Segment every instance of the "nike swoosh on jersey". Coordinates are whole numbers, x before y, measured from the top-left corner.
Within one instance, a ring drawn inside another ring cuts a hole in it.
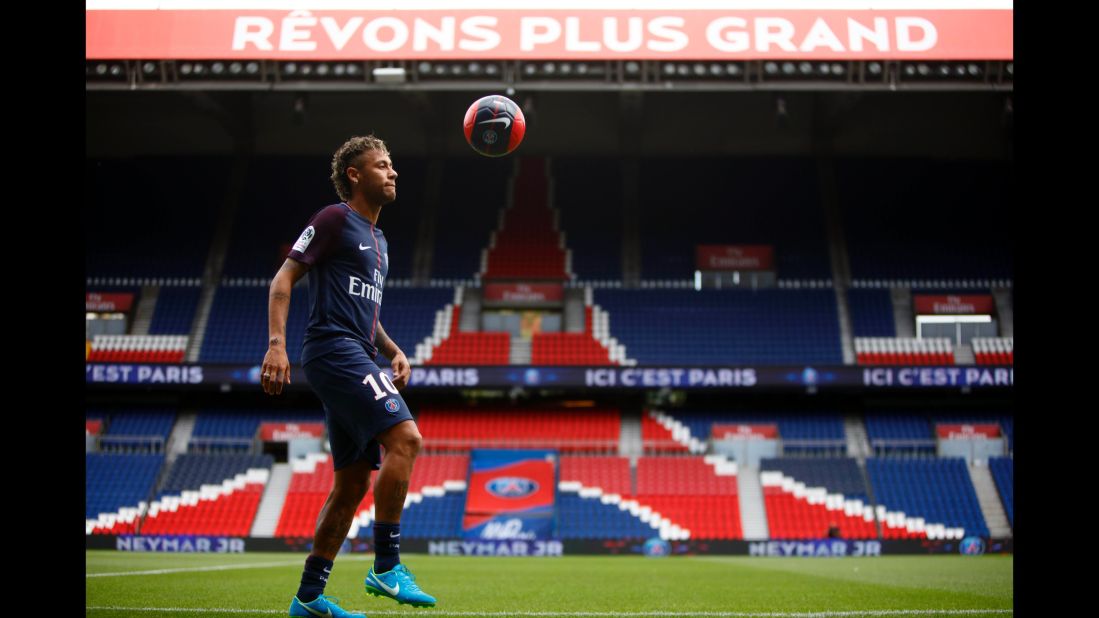
[[[489,119],[482,121],[476,124],[495,123],[504,123],[505,128],[510,127],[511,119],[507,117],[497,118]]]
[[[359,249],[361,250],[365,250],[370,248],[370,246],[363,246],[363,244],[361,242],[359,245]]]

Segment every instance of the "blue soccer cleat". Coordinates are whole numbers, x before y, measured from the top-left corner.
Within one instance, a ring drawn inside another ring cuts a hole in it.
[[[375,596],[392,598],[400,604],[406,604],[415,607],[435,607],[436,599],[422,591],[415,582],[415,577],[403,564],[399,564],[389,571],[377,575],[372,566],[365,580],[365,588],[367,593]]]
[[[316,617],[327,618],[366,618],[364,613],[356,612],[348,612],[337,605],[338,599],[326,596],[322,594],[309,603],[303,603],[296,596],[289,607],[289,616],[296,618],[312,618]]]

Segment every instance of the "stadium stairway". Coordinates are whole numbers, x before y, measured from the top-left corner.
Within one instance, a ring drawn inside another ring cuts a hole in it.
[[[477,277],[481,280],[501,279],[506,280],[543,280],[566,281],[576,278],[570,267],[571,253],[566,247],[564,234],[559,229],[559,212],[550,203],[550,193],[554,189],[548,160],[540,157],[524,157],[518,159],[511,187],[513,194],[509,204],[500,212],[498,228],[492,232],[488,247],[482,253],[481,270]]]
[[[641,432],[641,422],[640,415],[634,410],[621,410],[621,423],[619,447],[619,455],[622,456],[630,457],[632,469],[636,470],[636,458],[642,455],[643,451]]]
[[[272,468],[270,476],[262,498],[258,507],[251,531],[251,536],[256,537],[269,538],[274,537],[286,498],[292,474],[290,463],[275,463]]]
[[[1013,311],[1011,295],[1011,289],[1003,287],[994,287],[991,291],[995,304],[997,315],[1000,334],[1002,337],[1013,338]]]
[[[891,297],[893,305],[893,309],[896,337],[915,337],[915,317],[912,311],[912,300],[911,289],[904,287],[896,287],[891,289]]]
[[[990,537],[995,538],[1010,538],[1012,534],[1000,497],[999,493],[987,463],[978,464],[974,462],[968,465],[968,469],[982,514],[989,531]]]
[[[976,358],[972,346],[966,342],[962,344],[955,344],[953,348],[954,362],[957,365],[976,365]]]
[[[769,540],[769,533],[761,483],[760,480],[759,467],[743,465],[738,467],[737,475],[738,495],[742,528],[745,541]]]
[[[864,458],[870,456],[871,450],[869,441],[865,427],[860,417],[852,415],[844,418],[845,435],[847,446],[847,457]]]
[[[142,289],[134,314],[132,325],[129,334],[134,335],[148,335],[157,303],[160,286],[156,285],[145,285]]]
[[[513,337],[510,339],[509,356],[509,364],[514,365],[527,365],[531,364],[532,352],[532,341],[521,337]]]
[[[182,454],[187,452],[189,442],[194,430],[197,418],[196,414],[192,412],[186,413],[181,411],[177,416],[174,426],[168,440],[168,446],[166,450],[167,458],[167,462],[169,466]]]

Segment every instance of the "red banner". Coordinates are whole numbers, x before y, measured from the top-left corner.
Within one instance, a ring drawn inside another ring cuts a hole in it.
[[[86,419],[86,435],[97,435],[101,432],[102,428],[102,419]]]
[[[940,423],[936,425],[936,434],[941,439],[976,439],[997,438],[1001,436],[1000,426],[996,424],[944,424]]]
[[[310,10],[281,11],[228,8],[221,10],[86,10],[86,59],[272,59],[276,60],[483,59],[605,60],[632,59],[735,60],[770,59],[849,60],[1011,60],[1013,56],[1013,9],[807,10],[537,10]]]
[[[775,424],[745,424],[723,423],[713,423],[711,433],[711,437],[716,440],[734,438],[761,439],[777,439],[779,435],[777,425]]]
[[[995,304],[992,295],[948,295],[944,296],[928,295],[916,295],[912,298],[917,315],[937,314],[970,315],[989,315],[994,313]]]
[[[260,437],[264,441],[284,442],[294,438],[321,438],[324,431],[324,423],[287,423],[265,422],[260,424]]]
[[[86,311],[109,312],[128,312],[132,307],[134,298],[134,294],[130,293],[104,293],[86,292]]]
[[[768,271],[774,269],[774,250],[772,245],[696,245],[696,269],[704,271]]]
[[[515,284],[485,284],[484,291],[484,301],[504,301],[521,303],[528,302],[536,302],[559,301],[563,300],[563,286],[558,284],[531,284],[517,283]]]

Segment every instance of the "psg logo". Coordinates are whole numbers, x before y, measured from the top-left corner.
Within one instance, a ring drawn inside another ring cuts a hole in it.
[[[387,399],[385,406],[386,410],[391,413],[396,413],[399,411],[400,407],[399,403],[393,399]]]
[[[485,143],[490,145],[495,144],[498,138],[496,132],[491,130],[487,130],[482,133],[482,139]]]
[[[520,498],[528,496],[537,491],[539,486],[538,483],[530,479],[518,477],[497,477],[486,483],[486,490],[492,495],[503,498]]]
[[[960,543],[959,550],[962,555],[982,555],[985,551],[985,545],[983,539],[975,536],[967,537]]]
[[[643,546],[643,555],[650,557],[665,557],[671,553],[671,548],[668,542],[658,537],[646,540]]]

